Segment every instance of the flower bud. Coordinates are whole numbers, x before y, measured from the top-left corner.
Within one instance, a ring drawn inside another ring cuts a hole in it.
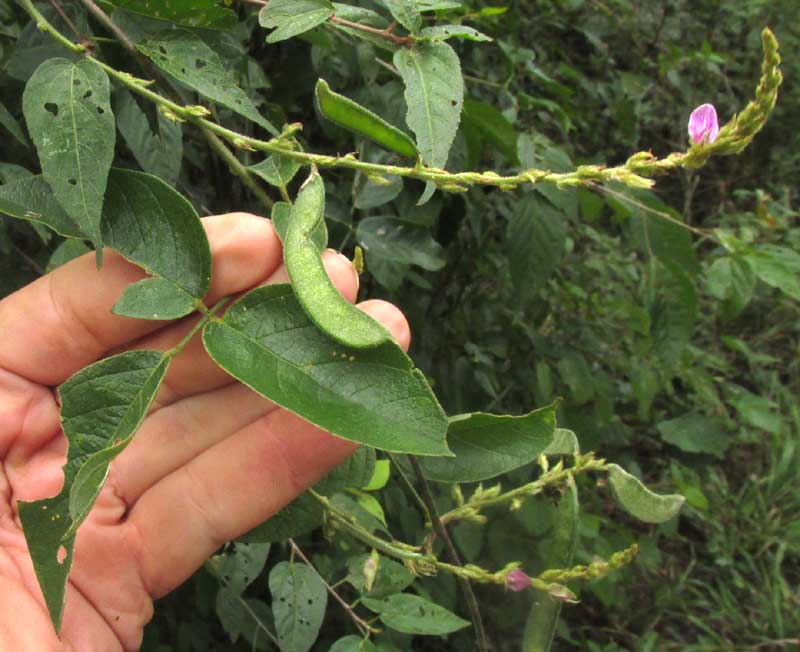
[[[513,592],[520,592],[530,587],[532,583],[531,579],[525,572],[520,569],[512,569],[506,577],[506,584]]]
[[[688,130],[691,142],[694,144],[709,144],[714,142],[717,138],[719,132],[719,128],[716,110],[713,105],[707,103],[696,108],[691,114],[688,125]]]

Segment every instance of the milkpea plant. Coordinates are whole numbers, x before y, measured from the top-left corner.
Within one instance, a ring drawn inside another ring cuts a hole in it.
[[[395,200],[408,182],[416,194],[403,219],[371,215],[358,222],[356,260],[388,288],[399,264],[391,249],[405,248],[404,262],[433,272],[442,268],[434,243],[414,217],[438,193],[468,193],[475,187],[523,194],[537,188],[651,188],[657,176],[678,168],[700,168],[711,156],[741,153],[768,118],[781,81],[776,38],[765,28],[763,68],[754,99],[722,127],[712,104],[691,113],[688,149],[661,157],[642,150],[619,165],[582,165],[570,170],[523,166],[511,150],[505,171],[447,171],[447,162],[464,112],[483,116],[488,134],[503,130],[493,107],[465,106],[465,89],[457,46],[481,47],[492,39],[464,22],[503,10],[487,8],[471,13],[455,0],[394,0],[345,4],[319,0],[251,0],[232,7],[210,0],[81,0],[66,7],[16,0],[31,22],[23,29],[38,49],[34,64],[16,65],[17,77],[25,82],[20,107],[41,166],[40,175],[4,167],[0,212],[62,235],[61,260],[94,248],[99,266],[106,246],[145,270],[148,277],[128,287],[113,307],[114,314],[146,320],[174,320],[197,314],[201,318],[189,337],[201,337],[207,353],[222,369],[266,398],[339,437],[363,444],[358,453],[267,521],[230,545],[206,565],[220,581],[218,608],[222,625],[234,639],[244,635],[258,649],[274,644],[284,652],[307,652],[317,639],[330,593],[346,612],[354,629],[333,645],[335,652],[395,650],[380,632],[440,637],[472,626],[477,649],[489,649],[472,583],[484,583],[534,595],[521,645],[526,652],[549,650],[562,604],[576,601],[575,582],[601,578],[634,559],[636,544],[587,565],[573,565],[579,527],[578,475],[596,475],[626,513],[648,524],[675,518],[685,498],[653,493],[623,468],[580,450],[577,434],[556,425],[557,402],[517,416],[481,413],[446,415],[427,378],[379,324],[343,299],[327,277],[320,257],[338,220],[326,206],[326,176],[333,167],[356,175],[355,209],[368,210]],[[59,630],[77,530],[92,508],[115,457],[127,447],[150,408],[171,363],[189,338],[170,351],[138,350],[110,356],[84,368],[59,387],[63,430],[69,442],[63,490],[55,497],[19,505],[19,516],[54,627]],[[185,135],[204,142],[268,211],[282,241],[290,284],[263,286],[209,308],[202,303],[211,281],[211,254],[194,203],[177,191]],[[299,39],[294,48],[314,48],[339,38],[379,61],[379,71],[402,92],[391,101],[403,109],[405,125],[396,124],[336,90],[336,76],[316,81],[313,96],[292,99],[314,105],[321,128],[349,134],[350,152],[318,153],[280,107],[267,103],[269,82],[251,58],[243,71],[225,65],[233,42],[249,35],[278,56],[288,39]],[[462,562],[448,530],[458,524],[485,525],[492,509],[519,510],[536,495],[548,497],[554,510],[546,567],[535,573],[515,561],[497,569]],[[358,598],[347,605],[294,541],[320,528],[327,537],[346,540],[350,555],[346,579]],[[424,539],[403,542],[391,534],[395,525],[374,495],[392,476],[398,478],[424,522]],[[463,590],[465,609],[461,616],[432,601],[415,583],[417,576],[453,576]],[[242,593],[265,566],[270,544],[282,543],[292,557],[273,566],[268,578],[273,605],[249,605]],[[529,464],[539,470],[535,480],[513,487],[484,483]],[[27,138],[14,113],[0,104],[0,123],[24,146]],[[435,485],[447,486],[452,497],[445,511],[435,496]],[[130,166],[114,167],[124,146]]]

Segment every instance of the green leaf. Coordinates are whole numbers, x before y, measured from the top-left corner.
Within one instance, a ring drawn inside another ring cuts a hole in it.
[[[427,478],[441,482],[476,482],[492,478],[534,461],[552,443],[555,431],[557,403],[521,416],[497,415],[482,413],[464,414],[450,417],[447,438],[449,448],[455,454],[455,458],[439,459],[435,458],[421,459],[420,463]]]
[[[656,427],[664,441],[686,452],[693,453],[706,453],[722,459],[730,443],[730,438],[724,431],[721,424],[715,420],[697,413],[691,412],[677,418],[658,423]]]
[[[9,111],[4,104],[0,101],[0,125],[4,127],[19,143],[26,147],[29,145],[26,137],[22,128],[16,119]]]
[[[259,14],[259,22],[261,26],[275,29],[267,37],[266,41],[272,44],[296,36],[314,28],[325,21],[334,14],[334,8],[329,0],[271,0],[268,5],[262,8]]]
[[[101,214],[107,179],[114,155],[115,139],[115,123],[109,100],[109,81],[106,73],[91,61],[83,60],[75,64],[65,59],[50,59],[42,64],[28,81],[23,94],[23,111],[41,162],[43,177],[52,188],[56,198],[69,216],[98,247],[101,243],[100,230]]]
[[[469,26],[448,24],[450,25],[438,25],[424,28],[421,32],[421,36],[426,38],[433,42],[438,42],[445,41],[451,38],[462,39],[479,42],[490,42],[494,39]]]
[[[231,307],[222,319],[210,323],[204,330],[204,343],[211,357],[226,371],[272,401],[340,437],[386,450],[426,455],[449,455],[445,440],[447,421],[426,380],[397,345],[392,342],[373,349],[349,349],[335,342],[316,329],[301,307],[288,285],[274,285],[253,290]]]
[[[370,640],[354,635],[348,635],[336,641],[330,649],[329,652],[376,652],[376,649]]]
[[[800,254],[789,248],[776,245],[760,245],[744,258],[749,262],[758,278],[771,287],[779,289],[792,298],[800,300]]]
[[[192,205],[169,185],[153,176],[135,171],[114,169],[109,178],[102,225],[103,242],[157,278],[144,280],[128,287],[114,308],[114,313],[145,319],[174,319],[190,313],[208,290],[211,276],[211,255],[205,231]]]
[[[366,591],[364,571],[364,564],[370,558],[370,554],[362,554],[351,557],[347,562],[348,574],[346,580],[359,591],[374,599],[381,599],[402,591],[414,582],[415,577],[403,564],[383,556],[378,557],[378,565],[371,589]]]
[[[506,246],[512,279],[520,296],[528,299],[533,297],[560,263],[565,253],[567,230],[565,217],[547,202],[542,200],[535,195],[529,194],[520,201],[510,217],[506,233]]]
[[[468,97],[464,102],[463,123],[462,128],[468,131],[473,130],[490,143],[504,155],[511,164],[518,164],[517,143],[517,131],[508,119],[494,107],[486,103]]]
[[[542,453],[546,455],[575,455],[580,454],[580,448],[578,439],[575,433],[571,430],[560,428],[556,428],[554,432],[553,440]]]
[[[283,542],[290,538],[295,538],[313,531],[324,523],[324,511],[321,505],[309,495],[304,493],[291,502],[268,520],[262,523],[238,538],[236,542],[253,543],[276,543]]]
[[[323,179],[317,174],[313,173],[304,185],[291,209],[290,218],[284,241],[284,262],[297,298],[310,318],[323,332],[346,346],[359,349],[375,347],[391,341],[391,336],[381,324],[346,300],[332,283],[324,266],[319,249],[313,239],[313,233],[324,221],[325,190]]]
[[[615,498],[622,508],[637,519],[649,523],[662,523],[677,515],[685,501],[684,497],[676,494],[666,495],[659,495],[646,488],[639,479],[627,472],[616,464],[609,464],[609,479]]]
[[[571,568],[578,541],[579,529],[579,506],[577,489],[571,476],[565,493],[558,501],[553,527],[547,540],[546,554],[543,554],[542,562],[545,568]],[[544,591],[536,590],[535,600],[532,606],[525,626],[522,649],[526,652],[548,652],[552,644],[562,606],[561,602]]]
[[[104,480],[110,460],[125,447],[145,416],[167,370],[168,361],[161,352],[141,350],[128,352],[105,359],[78,372],[60,386],[62,428],[69,442],[64,470],[64,486],[56,497],[28,503],[19,502],[19,515],[39,583],[56,630],[60,629],[67,576],[71,567],[75,530],[91,508]],[[66,556],[62,562],[58,562],[59,550],[63,546]]]
[[[157,132],[152,131],[147,115],[139,106],[131,93],[123,89],[117,93],[114,105],[117,127],[136,160],[144,171],[160,178],[174,186],[178,177],[183,157],[182,128],[179,123],[173,122],[165,118],[160,111],[155,111]]]
[[[381,0],[381,2],[390,12],[396,21],[411,33],[418,33],[422,25],[422,16],[416,0]]]
[[[127,287],[123,294],[115,304],[112,311],[115,314],[141,319],[158,320],[165,320],[178,318],[191,313],[197,308],[197,300],[166,278],[157,277],[144,279]]]
[[[705,277],[707,290],[716,298],[724,302],[731,307],[731,316],[738,315],[749,303],[754,293],[757,279],[752,267],[742,256],[727,256],[713,261]]]
[[[696,294],[692,280],[684,271],[673,263],[662,262],[662,266],[658,270],[658,297],[651,309],[652,336],[656,353],[666,365],[671,366],[676,364],[680,359],[691,338],[697,313],[697,303]]]
[[[376,216],[363,219],[358,224],[356,235],[358,242],[369,255],[379,258],[383,261],[391,261],[418,266],[430,271],[437,271],[443,267],[446,262],[443,248],[431,236],[430,230],[400,219],[391,217]]]
[[[238,85],[232,72],[224,66],[218,53],[212,49],[198,36],[186,30],[179,29],[161,32],[138,44],[137,48],[163,70],[179,81],[189,86],[205,97],[226,107],[259,125],[274,135],[280,134],[275,126],[261,115],[253,102]]]
[[[387,175],[378,177],[373,175],[357,175],[354,182],[353,193],[353,206],[360,210],[368,210],[382,206],[394,200],[403,191],[403,178],[395,175]]]
[[[323,116],[342,127],[365,137],[377,144],[385,148],[411,158],[417,158],[419,154],[415,145],[409,136],[374,113],[350,99],[331,90],[327,82],[323,79],[319,79],[315,89],[315,94],[318,106]]]
[[[393,61],[405,84],[405,97],[408,108],[406,122],[416,136],[417,144],[423,161],[430,166],[442,168],[446,165],[449,152],[459,126],[463,102],[464,88],[459,59],[454,50],[446,43],[419,43],[410,48],[401,48],[396,51]]]
[[[402,593],[389,596],[385,601],[365,597],[362,601],[367,608],[380,614],[380,619],[387,627],[403,633],[426,635],[445,635],[467,627],[470,623],[441,606],[430,602],[416,595]]]
[[[291,181],[299,170],[301,165],[297,160],[277,154],[272,154],[264,160],[255,165],[249,166],[250,170],[272,185],[279,188],[285,188]]]
[[[214,0],[111,0],[112,4],[119,8],[153,18],[188,27],[223,30],[232,29],[237,23],[237,16],[235,12],[225,6],[225,3]]]
[[[68,238],[89,239],[89,237],[65,211],[57,201],[51,188],[41,175],[22,178],[0,186],[0,212],[15,218],[22,219],[43,225]]]
[[[282,652],[307,652],[316,640],[324,617],[327,600],[326,588],[320,577],[309,567],[304,564],[281,562],[272,569],[269,576],[269,584],[277,638]]]
[[[216,576],[221,579],[234,595],[240,596],[247,587],[255,581],[264,568],[271,546],[267,543],[254,544],[236,543],[232,548],[220,554],[214,556],[206,562],[206,566]]]

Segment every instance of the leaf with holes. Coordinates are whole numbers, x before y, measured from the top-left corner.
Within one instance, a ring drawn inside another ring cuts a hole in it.
[[[453,49],[446,43],[419,43],[410,48],[401,48],[396,51],[393,61],[405,84],[405,97],[408,108],[406,121],[416,136],[418,148],[424,163],[437,168],[444,167],[459,124],[463,103],[464,87],[459,58]]]
[[[17,179],[0,187],[0,212],[15,218],[25,220],[44,225],[64,236],[71,238],[88,239],[88,236],[64,210],[56,200],[51,188],[41,175],[36,175]]]
[[[424,376],[394,341],[371,349],[350,349],[336,342],[317,329],[303,310],[288,284],[259,287],[235,303],[221,319],[212,321],[204,329],[203,338],[206,350],[223,369],[267,398],[320,427],[340,437],[386,450],[425,455],[450,455],[445,443],[447,420]]]
[[[269,587],[272,598],[272,604],[277,638],[282,652],[307,652],[316,640],[324,617],[327,600],[326,588],[321,578],[308,565],[282,562],[272,569],[269,576]]]
[[[334,14],[334,8],[329,0],[272,0],[259,12],[259,22],[261,26],[274,29],[267,37],[266,42],[275,43],[298,35],[308,31],[321,24]]]
[[[138,49],[163,70],[179,81],[189,86],[205,97],[230,109],[264,128],[274,135],[279,133],[275,126],[263,117],[247,94],[239,87],[232,72],[225,68],[219,54],[212,49],[198,36],[186,30],[179,29],[161,32],[136,45]]]
[[[554,436],[556,421],[555,415],[557,404],[556,403],[521,416],[497,415],[482,413],[472,413],[450,417],[447,437],[448,445],[455,455],[454,459],[429,458],[419,460],[425,474],[430,479],[441,482],[476,482],[492,478],[534,461],[552,442]]]
[[[467,627],[470,623],[441,606],[416,595],[401,593],[389,596],[385,601],[365,597],[362,601],[367,608],[380,614],[380,619],[387,627],[406,634],[433,635],[445,635]]]
[[[130,440],[147,412],[168,368],[168,360],[161,352],[141,350],[128,352],[105,359],[78,372],[59,387],[62,427],[69,443],[64,471],[64,486],[56,497],[28,503],[19,502],[19,515],[39,583],[55,629],[59,630],[63,611],[66,581],[71,567],[75,529],[89,512],[104,482],[109,462],[113,457],[108,451],[120,452]]]
[[[110,175],[102,222],[103,242],[153,276],[128,287],[112,310],[117,314],[144,319],[175,319],[192,312],[208,290],[211,276],[211,255],[205,231],[193,207],[179,193],[157,178],[141,172],[114,169]]]
[[[95,64],[87,60],[74,63],[65,59],[50,59],[42,64],[28,81],[23,94],[23,112],[41,162],[43,177],[51,187],[57,200],[76,224],[97,246],[101,245],[100,227],[101,213],[108,174],[113,160],[115,143],[115,122],[109,102],[109,81],[106,73]]]

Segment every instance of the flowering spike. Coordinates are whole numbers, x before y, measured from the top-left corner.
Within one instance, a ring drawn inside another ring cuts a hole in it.
[[[516,568],[511,570],[506,577],[506,584],[513,592],[520,592],[530,587],[532,583],[531,579],[523,570]]]
[[[688,130],[691,142],[694,144],[708,144],[712,143],[716,140],[719,133],[719,126],[715,107],[711,104],[706,103],[696,108],[691,114],[688,125]]]

